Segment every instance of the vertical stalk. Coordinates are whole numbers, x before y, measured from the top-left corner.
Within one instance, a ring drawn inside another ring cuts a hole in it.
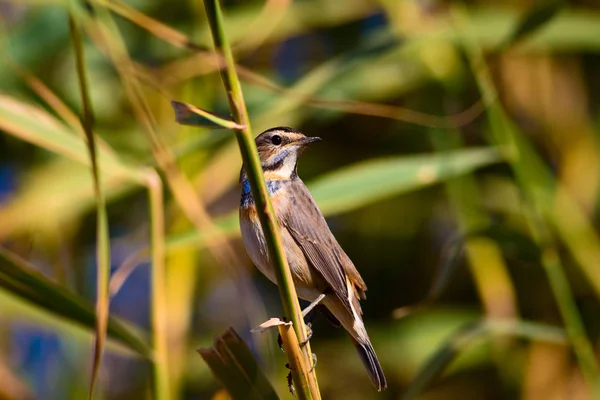
[[[96,306],[96,328],[93,359],[88,396],[89,400],[94,397],[94,392],[101,363],[106,339],[109,314],[109,284],[111,263],[110,258],[110,244],[108,222],[105,200],[102,188],[97,154],[95,137],[93,131],[93,125],[94,121],[92,105],[89,94],[82,35],[76,20],[71,13],[69,17],[70,30],[75,54],[77,72],[83,111],[83,116],[80,121],[86,136],[86,142],[89,152],[91,162],[93,183],[96,200],[96,253],[97,283]]]
[[[163,197],[162,192],[163,188],[161,179],[156,171],[150,169],[142,179],[149,192],[151,235],[151,282],[151,313],[153,360],[153,373],[154,399],[165,400],[171,398],[168,360],[167,301],[165,279],[165,251]],[[135,79],[125,79],[130,77],[127,73],[131,66],[125,45],[108,10],[91,2],[94,13],[94,18],[87,20],[82,18],[90,32],[105,40],[109,56],[118,72],[123,78],[122,82],[129,97],[136,116],[142,124],[144,131],[149,134],[153,150],[157,147],[150,114],[145,105],[139,98],[137,83]],[[107,289],[109,284],[107,279]]]
[[[153,365],[154,371],[154,394],[156,400],[166,400],[171,398],[169,380],[167,334],[167,301],[165,271],[165,245],[164,230],[163,189],[161,179],[156,171],[150,170],[147,175],[147,184],[149,196],[151,229],[151,266],[152,270],[151,287],[151,306],[152,346],[154,350],[154,361]]]
[[[236,136],[255,202],[258,214],[267,244],[270,259],[274,267],[283,308],[286,318],[292,321],[298,342],[306,341],[306,330],[293,281],[283,246],[278,225],[268,193],[260,161],[252,133],[240,83],[235,67],[233,55],[225,33],[221,8],[218,0],[206,0],[204,3],[216,51],[222,54],[225,60],[225,68],[221,70],[221,76],[227,95],[233,120],[245,128],[235,131]],[[312,357],[308,343],[304,348],[305,363],[297,363],[294,357],[289,357],[290,367],[303,373],[293,374],[295,385],[300,399],[321,399],[314,371],[309,372],[303,366],[312,365]]]

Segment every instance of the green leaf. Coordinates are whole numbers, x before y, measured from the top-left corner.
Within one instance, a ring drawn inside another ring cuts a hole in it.
[[[441,253],[439,265],[432,282],[430,289],[425,298],[414,304],[398,308],[393,311],[393,318],[401,318],[425,308],[435,302],[443,292],[457,267],[461,257],[466,239],[468,235],[462,237],[451,238],[445,245]]]
[[[511,34],[504,44],[507,47],[516,43],[522,40],[536,31],[555,17],[565,4],[563,0],[549,0],[535,3],[520,20]]]
[[[502,161],[502,157],[495,148],[478,148],[418,156],[398,157],[383,159],[372,159],[325,175],[308,185],[311,192],[325,216],[348,211],[379,201],[397,194],[419,189],[463,174],[469,173],[479,168]]]
[[[173,100],[172,99],[171,104],[175,113],[176,120],[179,124],[196,126],[217,127],[228,129],[237,129],[235,130],[243,129],[245,126],[230,120],[225,119],[207,111],[189,104]]]
[[[347,167],[323,176],[307,185],[321,210],[326,216],[353,210],[398,194],[415,190],[464,174],[469,173],[477,169],[503,160],[495,148],[478,148],[419,156],[407,156],[370,160]],[[213,235],[210,231],[190,231],[185,233],[169,237],[166,245],[170,251],[194,244],[202,245]],[[239,235],[238,214],[235,212],[215,220],[216,228],[228,236]]]
[[[215,339],[213,347],[209,348],[199,349],[198,352],[210,368],[214,376],[225,388],[233,399],[248,400],[277,400],[278,396],[266,377],[246,344],[232,327]]]
[[[11,135],[35,145],[86,165],[90,165],[89,153],[83,137],[59,121],[49,113],[40,107],[29,104],[0,93],[0,129]],[[123,177],[138,182],[144,182],[144,177],[141,170],[127,165],[120,161],[116,154],[107,146],[98,146],[99,160],[99,169],[104,173],[112,177]]]
[[[94,19],[80,13],[80,19],[90,36],[100,48],[105,48],[108,55],[119,76],[129,103],[146,139],[151,146],[155,160],[164,172],[177,201],[182,199],[180,183],[184,185],[188,182],[179,172],[178,168],[157,132],[157,125],[137,76],[134,72],[134,63],[129,54],[125,39],[109,11],[105,8],[92,5],[94,12]],[[167,292],[164,250],[164,234],[165,228],[163,188],[162,179],[155,170],[149,169],[145,171],[144,182],[148,190],[151,249],[151,267],[152,283],[150,289],[150,321],[152,329],[153,365],[153,397],[158,400],[169,399],[173,396],[171,388],[171,376],[169,369],[167,311],[168,313]]]
[[[468,323],[456,331],[430,358],[421,369],[406,390],[402,399],[406,400],[415,399],[428,385],[432,384],[435,380],[454,359],[459,354],[469,346],[489,336],[506,335],[553,343],[565,344],[567,340],[563,330],[553,326],[522,321],[483,320]]]
[[[83,40],[78,23],[70,11],[69,20],[70,32],[75,54],[78,80],[81,96],[83,111],[80,121],[86,136],[86,145],[89,151],[90,162],[92,170],[92,180],[96,202],[96,247],[97,281],[96,312],[96,334],[94,344],[94,351],[88,397],[90,399],[94,399],[94,391],[103,357],[107,334],[108,319],[110,315],[109,308],[109,286],[111,265],[109,228],[105,197],[101,182],[101,176],[98,165],[97,143],[96,136],[93,131],[94,123],[94,114],[88,88],[88,82],[84,50]]]
[[[95,313],[92,306],[88,302],[40,274],[29,264],[18,256],[0,248],[0,290],[33,305],[51,315],[60,317],[70,322],[78,324],[91,332],[95,331]],[[150,359],[152,353],[146,342],[141,338],[140,334],[116,318],[110,317],[108,321],[107,332],[109,337],[125,345],[136,353]]]
[[[540,262],[541,255],[540,250],[532,240],[518,231],[505,227],[493,225],[484,229],[468,232],[461,236],[453,237],[446,242],[442,250],[437,270],[433,278],[431,286],[428,293],[425,298],[414,304],[398,308],[393,311],[394,318],[401,318],[414,313],[430,305],[439,299],[448,285],[452,276],[458,267],[466,242],[470,239],[478,237],[488,237],[494,240],[502,249],[507,255],[511,253],[516,253],[515,256],[522,261]]]
[[[13,238],[32,232],[54,234],[58,227],[71,224],[90,211],[95,203],[94,189],[90,177],[90,171],[76,162],[60,157],[54,157],[48,161],[27,171],[21,175],[19,188],[0,206],[0,239]],[[111,201],[124,196],[139,188],[132,181],[116,175],[102,174],[102,182],[107,200]]]
[[[570,196],[565,188],[555,180],[554,174],[529,140],[509,117],[499,102],[489,103],[487,110],[490,133],[490,142],[499,145],[509,145],[509,151],[519,157],[511,157],[509,162],[523,195],[526,212],[524,214],[532,236],[539,248],[543,249],[541,260],[576,356],[586,383],[596,398],[600,398],[600,366],[594,352],[594,347],[589,339],[557,249],[554,233],[561,236],[590,283],[598,294],[600,286],[600,275],[598,274],[597,261],[600,257],[600,239],[588,216]],[[497,92],[481,50],[472,42],[463,37],[462,44],[482,95],[489,96]]]

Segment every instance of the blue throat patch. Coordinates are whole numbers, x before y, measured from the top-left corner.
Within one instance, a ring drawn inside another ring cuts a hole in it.
[[[241,206],[246,206],[254,204],[253,195],[252,197],[251,188],[247,178],[242,181],[242,185]],[[284,185],[290,181],[276,180],[270,180],[266,182],[269,194],[271,196],[284,186]]]
[[[251,188],[248,179],[244,179],[244,180],[242,183],[242,196],[249,195],[251,195]]]

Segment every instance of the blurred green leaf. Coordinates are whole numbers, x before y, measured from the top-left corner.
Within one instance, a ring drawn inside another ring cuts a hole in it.
[[[566,344],[568,340],[562,328],[541,324],[522,321],[483,320],[469,323],[459,329],[447,339],[446,343],[441,345],[434,354],[421,369],[406,390],[402,399],[406,400],[415,399],[424,389],[438,378],[444,370],[464,349],[480,340],[491,336],[506,335],[553,343]]]
[[[191,230],[186,232],[168,237],[166,242],[168,251],[173,251],[178,249],[185,248],[191,245],[204,245],[216,232],[209,230],[198,231],[196,230]],[[235,212],[214,220],[215,226],[219,231],[229,237],[234,237],[240,235],[238,213]]]
[[[77,74],[83,111],[80,121],[86,136],[86,145],[89,151],[90,162],[92,171],[92,180],[96,202],[96,267],[97,271],[96,314],[96,332],[94,344],[94,351],[88,396],[89,400],[94,398],[94,391],[103,357],[107,334],[107,326],[110,315],[109,306],[109,287],[111,263],[111,259],[109,229],[105,195],[102,187],[101,176],[98,165],[98,156],[96,135],[93,131],[95,118],[89,92],[88,76],[87,72],[83,41],[79,24],[70,11],[69,20],[70,32],[75,55]]]
[[[65,16],[64,11],[60,7],[45,5],[40,5],[37,7],[32,6],[29,11],[29,18],[28,23],[20,24],[12,31],[9,44],[3,51],[5,51],[22,66],[28,68],[32,67],[37,68],[42,65],[47,61],[47,54],[62,50],[67,43],[68,39],[68,28],[64,21]],[[0,62],[0,72],[4,78],[5,73],[10,77],[10,72]],[[2,87],[11,81],[5,82],[3,78]]]
[[[520,47],[519,51],[561,51],[574,52],[583,50],[596,52],[600,50],[600,28],[599,23],[600,19],[597,13],[580,10],[566,10],[556,15],[551,25],[547,25],[545,29],[539,31]],[[519,15],[517,10],[510,10],[506,8],[492,8],[482,7],[468,10],[469,19],[464,28],[464,36],[473,41],[487,50],[496,48],[509,35],[514,31],[514,27],[519,25]],[[455,31],[447,31],[441,30],[435,35],[439,37],[445,35],[456,43],[460,43],[460,39]]]
[[[387,29],[378,29],[373,32],[362,39],[356,46],[346,53],[340,55],[340,73],[344,73],[345,71],[363,63],[369,64],[381,57],[400,48],[400,41],[397,34],[391,32]]]
[[[469,173],[479,168],[502,161],[500,154],[495,148],[477,148],[425,155],[379,159],[371,159],[322,176],[308,185],[322,212],[326,215],[330,215],[352,210],[398,194],[418,189],[464,174]]]
[[[548,0],[546,1],[536,2],[525,14],[518,23],[516,27],[504,44],[507,47],[516,43],[522,40],[539,29],[554,18],[565,5],[564,0]]]
[[[74,132],[49,113],[40,107],[29,104],[0,93],[0,128],[9,134],[35,145],[86,165],[90,165],[89,153],[83,137]],[[142,173],[137,169],[121,162],[113,151],[106,146],[99,146],[99,167],[101,171],[111,176],[117,176],[127,178],[139,182],[143,181]]]
[[[176,120],[179,124],[186,125],[213,127],[218,127],[228,129],[243,129],[244,125],[240,125],[233,121],[225,119],[207,111],[189,104],[173,100],[172,99],[171,104],[175,113]]]
[[[420,156],[407,156],[365,161],[322,176],[307,185],[323,213],[327,216],[350,211],[401,193],[419,189],[475,170],[502,161],[499,153],[495,148],[464,149],[463,150]],[[213,235],[210,231],[190,231],[167,238],[167,248],[172,250],[194,244],[201,245]],[[215,220],[216,228],[227,235],[239,235],[239,229],[237,212]]]
[[[0,288],[5,291],[53,315],[77,324],[87,329],[91,332],[95,330],[95,313],[91,305],[66,289],[43,276],[24,260],[0,247]],[[151,358],[152,351],[138,333],[114,317],[110,317],[108,321],[107,333],[110,338],[120,342],[137,353],[147,358]]]
[[[258,364],[248,347],[233,328],[230,328],[214,340],[213,347],[209,348],[199,349],[198,352],[209,366],[214,376],[226,389],[233,399],[240,400],[274,400],[279,398]]]
[[[0,239],[13,238],[29,232],[53,234],[57,227],[71,224],[91,209],[95,203],[94,190],[90,182],[90,174],[88,169],[71,160],[59,157],[54,158],[36,168],[32,168],[22,175],[19,189],[0,205]],[[114,200],[127,194],[136,189],[136,185],[121,176],[103,174],[102,181],[107,199]]]
[[[218,146],[221,145],[231,139],[231,136],[215,130],[212,130],[198,134],[189,138],[183,142],[175,145],[172,148],[173,153],[179,160],[191,154],[198,154],[204,151],[214,149]],[[154,160],[149,161],[154,163]]]
[[[472,238],[484,236],[493,239],[505,253],[512,253],[521,260],[526,260],[540,264],[541,252],[535,243],[527,236],[516,230],[494,225],[492,225],[486,228],[467,233],[461,236],[451,238],[444,246],[441,253],[439,264],[428,293],[424,299],[415,304],[398,308],[393,311],[394,318],[401,318],[420,310],[432,304],[442,295],[457,267],[461,258],[466,241]]]
[[[307,0],[302,2],[292,2],[282,21],[266,39],[266,43],[277,43],[291,37],[321,28],[329,28],[346,24],[378,13],[377,4],[358,0]],[[600,35],[598,35],[598,14],[590,10],[576,10],[560,13],[552,24],[528,43],[528,48],[535,49],[541,48],[555,50],[562,49],[579,50],[586,49],[596,51],[600,50]],[[514,27],[523,25],[524,17],[520,18],[518,9],[492,5],[488,6],[473,7],[469,9],[469,23],[465,33],[485,48],[492,48],[498,45],[510,32],[514,32]],[[115,12],[148,30],[155,36],[167,41],[178,47],[209,43],[208,27],[203,27],[199,40],[194,41],[179,32],[167,32],[158,25],[153,26],[149,23],[144,23],[121,3],[113,1],[97,0],[101,4],[106,4]],[[250,5],[243,7],[231,7],[227,12],[226,30],[233,43],[248,36],[248,28],[256,18],[257,6]],[[404,45],[423,40],[442,38],[456,40],[456,35],[442,23],[438,28],[433,30],[423,29],[410,38]],[[555,0],[540,3],[526,15],[526,19],[537,7],[551,8]],[[536,19],[543,15],[538,13]]]
[[[393,311],[394,318],[401,318],[413,313],[430,305],[436,301],[443,292],[450,280],[450,279],[457,267],[464,248],[466,237],[456,237],[448,241],[444,247],[441,253],[439,265],[428,293],[424,299],[415,304],[398,308]]]
[[[556,229],[556,233],[562,237],[591,284],[597,292],[600,284],[600,275],[597,268],[597,261],[600,257],[600,239],[586,214],[556,179],[544,160],[529,140],[506,113],[501,103],[495,102],[488,107],[487,112],[490,131],[489,143],[505,146],[516,156],[510,158],[509,164],[524,195],[525,215],[532,237],[543,250],[541,260],[576,356],[586,383],[595,397],[600,398],[600,367],[587,333],[560,256],[551,227],[554,222]],[[496,90],[481,49],[471,41],[463,37],[462,47],[465,51],[480,90],[484,96],[491,96]]]

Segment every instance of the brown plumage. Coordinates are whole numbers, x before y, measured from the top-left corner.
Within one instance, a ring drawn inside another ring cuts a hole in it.
[[[332,234],[323,216],[306,187],[297,175],[297,158],[307,145],[319,139],[309,138],[289,128],[277,127],[266,131],[255,138],[278,223],[281,229],[282,238],[295,286],[299,297],[312,302],[323,293],[328,293],[321,302],[350,334],[373,383],[377,390],[386,389],[386,380],[363,323],[360,299],[365,299],[366,285],[356,268]],[[263,274],[276,284],[274,271],[270,263],[265,241],[245,173],[243,168],[240,179],[243,186],[240,214],[240,222],[243,240],[250,257]]]

